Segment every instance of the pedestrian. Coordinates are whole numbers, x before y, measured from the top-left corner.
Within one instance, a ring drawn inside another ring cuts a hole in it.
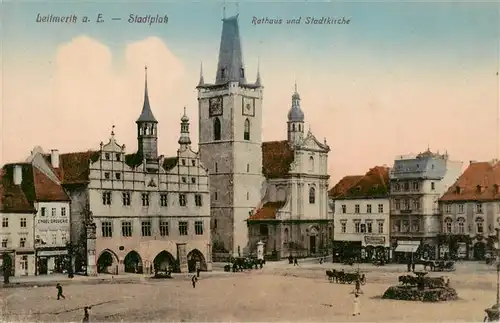
[[[196,283],[198,279],[197,279],[196,275],[193,275],[192,280],[192,285],[194,289],[196,287]]]
[[[355,293],[353,303],[353,316],[360,315],[360,301],[359,294],[357,293]]]
[[[85,306],[84,309],[84,316],[82,322],[83,323],[88,323],[89,321],[89,309],[91,309],[91,307]]]
[[[61,296],[64,300],[65,298],[65,296],[63,294],[63,290],[62,286],[58,283],[57,282],[56,287],[58,291],[57,295],[57,299],[60,300]]]
[[[200,268],[197,268],[196,272],[197,270],[197,278],[201,277],[200,276],[200,270],[201,272]]]
[[[294,261],[294,266],[299,266],[298,261],[298,260],[295,256]]]
[[[415,272],[415,266],[416,266],[415,262],[412,262],[412,271]]]
[[[358,277],[355,284],[355,294],[359,294],[360,292],[360,278]]]

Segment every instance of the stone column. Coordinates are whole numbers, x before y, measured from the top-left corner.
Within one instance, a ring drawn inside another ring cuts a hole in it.
[[[96,246],[96,227],[95,223],[92,223],[87,226],[87,276],[97,276],[97,271]]]
[[[187,257],[186,248],[186,243],[177,243],[177,256],[179,264],[179,268],[181,273],[187,273],[188,271]]]

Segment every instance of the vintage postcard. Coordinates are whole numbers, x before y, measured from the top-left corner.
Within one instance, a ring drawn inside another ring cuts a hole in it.
[[[500,308],[500,1],[482,1],[170,1],[25,1],[3,0],[1,7],[0,267],[0,321],[11,322],[171,322],[242,321],[255,322],[459,322],[499,321]]]

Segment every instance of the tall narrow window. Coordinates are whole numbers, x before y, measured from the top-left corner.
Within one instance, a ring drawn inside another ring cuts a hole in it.
[[[246,120],[245,118],[244,127],[244,140],[250,140],[250,122],[248,118]]]
[[[310,204],[314,204],[315,202],[315,189],[314,187],[310,187],[309,192],[309,202]]]
[[[214,140],[221,140],[221,123],[219,119],[220,118],[215,118],[214,121],[213,129],[214,133]]]
[[[314,158],[311,156],[309,159],[309,169],[312,173],[314,170]]]

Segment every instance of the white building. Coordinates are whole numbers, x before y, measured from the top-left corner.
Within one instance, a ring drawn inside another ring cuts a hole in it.
[[[209,170],[211,195],[212,235],[214,253],[222,256],[239,255],[255,252],[257,239],[266,241],[266,254],[275,253],[278,257],[287,255],[289,251],[311,254],[320,252],[325,241],[328,221],[327,194],[328,179],[327,168],[328,145],[317,140],[311,132],[305,135],[304,116],[299,104],[300,98],[297,92],[293,96],[293,104],[286,127],[288,131],[288,140],[273,142],[262,142],[263,89],[259,73],[254,83],[248,82],[243,60],[237,16],[223,19],[222,33],[216,79],[214,84],[206,84],[202,73],[198,85],[199,117],[199,142],[202,161]],[[261,221],[265,212],[265,223]]]
[[[151,110],[146,82],[143,110],[137,122],[138,152],[127,156],[125,146],[117,143],[113,131],[108,142],[101,144],[98,150],[65,154],[60,155],[60,172],[64,185],[72,199],[72,232],[73,242],[78,253],[77,268],[86,265],[88,274],[99,272],[121,273],[126,272],[149,272],[155,269],[171,269],[183,272],[194,271],[197,267],[203,270],[211,270],[210,216],[210,200],[208,174],[200,161],[198,153],[192,150],[189,134],[189,118],[184,114],[181,120],[179,148],[175,157],[166,158],[158,155],[157,145],[158,137],[158,123]]]
[[[374,258],[383,256],[387,261],[390,257],[389,251],[390,243],[389,235],[390,231],[389,182],[389,168],[384,166],[378,166],[371,169],[363,176],[351,176],[343,178],[331,191],[331,198],[334,202],[334,254],[337,261],[353,258],[369,261]],[[352,181],[353,177],[356,181]]]

